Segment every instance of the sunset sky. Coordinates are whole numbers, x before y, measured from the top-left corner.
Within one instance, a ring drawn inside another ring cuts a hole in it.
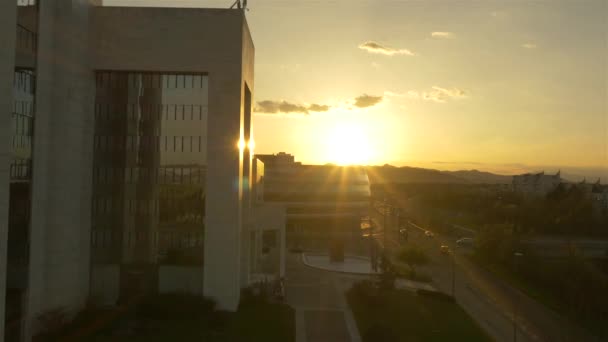
[[[411,165],[447,169],[475,168],[508,173],[547,167],[606,167],[608,163],[608,1],[492,1],[318,0],[249,0],[248,19],[256,49],[255,100],[257,104],[254,122],[257,153],[289,152],[305,163],[350,162],[373,164]],[[104,0],[106,5],[210,7],[229,7],[231,0]]]

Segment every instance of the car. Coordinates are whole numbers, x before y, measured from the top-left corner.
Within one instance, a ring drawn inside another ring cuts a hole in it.
[[[431,238],[435,236],[434,235],[431,231],[427,230],[426,232],[425,230],[425,234],[426,236]]]
[[[446,255],[451,253],[449,246],[445,245],[441,245],[440,248],[441,255],[442,254],[446,254]]]
[[[459,239],[456,242],[458,246],[472,246],[474,242],[473,238],[470,238],[467,237]]]

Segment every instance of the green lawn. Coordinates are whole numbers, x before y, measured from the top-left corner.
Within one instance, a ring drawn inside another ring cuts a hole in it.
[[[69,329],[58,337],[40,338],[36,341],[54,341],[58,340],[75,341],[114,342],[207,341],[222,341],[231,342],[246,341],[291,342],[295,340],[295,314],[293,309],[285,304],[270,303],[264,300],[255,298],[242,301],[237,312],[231,313],[215,310],[212,302],[201,297],[177,294],[153,296],[134,305],[95,329],[91,329],[92,323],[97,320],[94,314],[91,319],[81,320],[70,325]]]
[[[379,292],[378,297],[369,297],[351,289],[347,295],[349,304],[354,314],[363,342],[400,341],[492,341],[460,306],[453,302],[419,295],[405,290],[388,290]]]
[[[533,284],[528,281],[524,278],[514,273],[508,268],[503,265],[495,263],[490,263],[481,260],[477,257],[473,255],[468,257],[468,259],[477,265],[493,274],[504,281],[526,294],[530,297],[542,303],[546,306],[558,312],[565,310],[565,305],[555,298],[556,297],[550,295],[547,291],[543,291]]]
[[[131,341],[136,342],[185,341],[259,341],[279,342],[295,340],[295,330],[294,311],[286,305],[279,305],[265,304],[261,306],[244,308],[235,313],[222,313],[221,317],[169,320],[157,320],[146,322],[143,327],[138,327],[136,333],[128,333],[129,328],[120,325],[115,325],[93,337],[85,339],[89,341],[100,342],[108,342],[112,341],[121,342]]]

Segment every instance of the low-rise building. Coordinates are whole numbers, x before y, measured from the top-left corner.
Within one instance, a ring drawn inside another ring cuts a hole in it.
[[[527,196],[545,196],[556,188],[562,182],[561,173],[559,170],[555,175],[548,175],[543,172],[534,174],[528,173],[526,174],[513,176],[512,184],[514,192],[520,192]]]
[[[287,248],[300,248],[310,250],[326,251],[333,244],[343,245],[345,253],[360,253],[363,248],[361,229],[361,219],[369,215],[370,188],[369,179],[364,168],[355,166],[315,165],[304,165],[295,161],[292,155],[281,153],[274,155],[256,155],[256,158],[264,162],[264,176],[261,182],[263,186],[263,200],[267,203],[281,203],[286,206],[287,229]]]

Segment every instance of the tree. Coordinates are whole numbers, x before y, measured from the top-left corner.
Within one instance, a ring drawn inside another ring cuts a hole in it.
[[[398,253],[398,260],[407,264],[411,271],[414,277],[416,273],[415,267],[424,265],[428,264],[429,260],[428,256],[422,249],[415,247],[405,247]]]

